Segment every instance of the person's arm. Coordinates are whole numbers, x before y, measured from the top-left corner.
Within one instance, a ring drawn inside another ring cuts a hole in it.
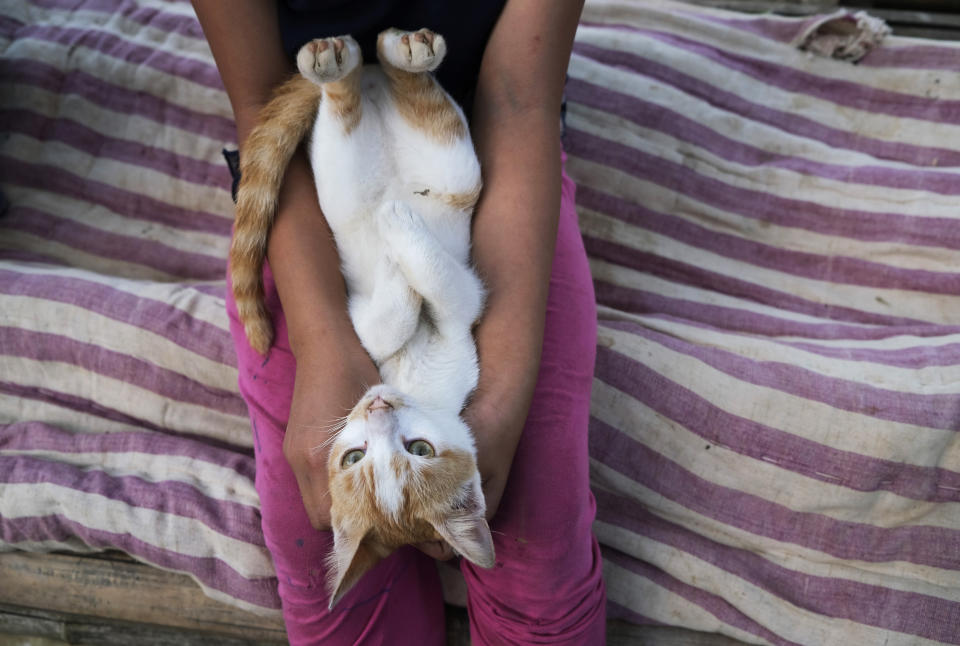
[[[300,150],[291,161],[280,196],[278,213],[268,241],[268,257],[287,321],[289,341],[297,363],[296,381],[283,450],[298,480],[305,507],[313,525],[319,529],[329,528],[329,501],[327,493],[327,451],[316,450],[327,438],[329,425],[349,411],[368,386],[379,383],[379,373],[358,340],[347,311],[345,287],[333,238],[319,207],[307,156]],[[244,140],[256,122],[258,112],[270,98],[275,87],[288,78],[293,71],[283,51],[274,3],[261,0],[193,0],[193,5],[209,43],[234,111],[241,157]]]
[[[539,368],[548,289],[556,238],[561,186],[559,126],[559,112],[566,72],[582,4],[579,0],[509,0],[488,42],[482,62],[473,110],[472,130],[484,177],[484,187],[473,223],[473,259],[489,291],[487,307],[476,332],[480,361],[480,384],[466,416],[476,435],[479,465],[487,499],[488,518],[493,516],[498,506],[530,404]]]

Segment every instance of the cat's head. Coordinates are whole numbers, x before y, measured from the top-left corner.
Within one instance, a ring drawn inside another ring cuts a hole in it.
[[[471,433],[457,414],[439,413],[420,406],[399,392],[386,386],[376,386],[368,391],[354,408],[333,444],[328,462],[331,498],[331,522],[334,534],[334,549],[328,560],[331,607],[372,567],[402,545],[443,539],[463,557],[482,567],[492,567],[494,563],[493,541],[485,517],[485,505]]]

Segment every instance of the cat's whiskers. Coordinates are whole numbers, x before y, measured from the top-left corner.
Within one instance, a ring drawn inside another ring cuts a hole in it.
[[[335,421],[328,424],[319,425],[297,424],[293,425],[293,428],[311,430],[328,430],[336,428],[340,423],[339,421]]]
[[[328,425],[313,427],[329,431],[329,436],[319,444],[310,449],[311,454],[315,454],[323,451],[337,440],[347,424],[347,418],[341,418]],[[296,425],[300,428],[310,428],[305,425]]]
[[[341,434],[346,426],[346,422],[335,427],[330,428],[330,433],[326,439],[321,442],[320,447],[325,447],[334,442],[338,439],[340,434]]]

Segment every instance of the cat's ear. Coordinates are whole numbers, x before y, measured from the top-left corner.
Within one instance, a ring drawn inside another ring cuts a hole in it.
[[[446,513],[444,517],[432,523],[437,532],[455,551],[471,562],[481,567],[490,568],[494,566],[495,560],[494,546],[490,530],[485,518],[485,505],[479,475],[477,473],[468,485],[464,486],[460,503]]]
[[[327,561],[327,570],[330,576],[329,583],[330,598],[328,609],[332,609],[337,602],[350,590],[365,573],[371,569],[384,558],[383,550],[379,550],[372,544],[364,540],[364,536],[359,532],[340,531],[334,530],[334,548]]]

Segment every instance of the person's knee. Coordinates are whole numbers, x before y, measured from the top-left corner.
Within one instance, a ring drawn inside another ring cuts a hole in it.
[[[443,607],[439,581],[434,561],[411,548],[404,548],[386,559],[366,574],[333,608],[329,610],[325,574],[314,561],[307,568],[294,571],[278,571],[279,586],[287,632],[291,645],[310,644],[333,646],[340,644],[382,644],[436,646],[444,642]]]
[[[594,539],[590,541],[589,555],[571,555],[576,562],[563,563],[553,559],[532,558],[515,562],[512,555],[499,555],[494,571],[484,572],[468,565],[463,569],[468,582],[472,632],[475,644],[539,644],[600,645],[604,643],[606,598],[599,549]]]
[[[593,589],[581,598],[553,598],[546,604],[539,607],[520,608],[515,600],[499,599],[480,608],[480,604],[470,601],[471,629],[474,645],[493,644],[509,644],[513,645],[544,644],[579,646],[602,646],[605,642],[606,619],[605,608],[605,598],[602,580],[595,582]]]

